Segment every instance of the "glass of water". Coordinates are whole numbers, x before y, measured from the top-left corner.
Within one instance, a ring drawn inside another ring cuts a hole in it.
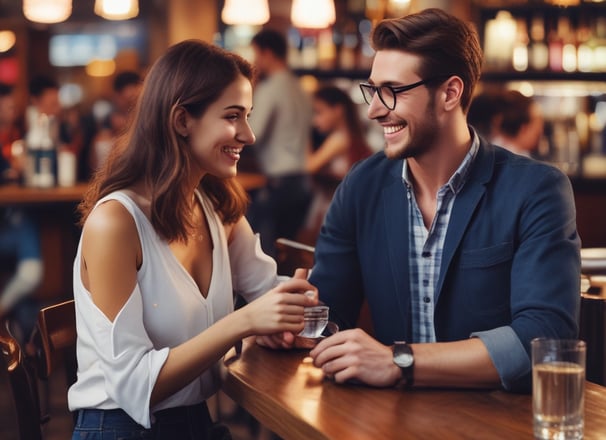
[[[533,384],[532,398],[533,402],[534,439],[557,440],[582,439],[584,424],[584,401],[586,346],[585,341],[538,338],[531,341]]]
[[[299,334],[299,336],[307,338],[319,338],[326,327],[328,323],[329,315],[329,307],[324,305],[319,305],[312,307],[306,307],[304,310],[304,329]]]

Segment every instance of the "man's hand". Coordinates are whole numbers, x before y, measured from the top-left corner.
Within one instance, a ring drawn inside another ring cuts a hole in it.
[[[339,332],[321,341],[310,353],[316,367],[320,367],[327,376],[333,377],[336,382],[341,383],[349,381],[358,381],[372,386],[383,387],[393,386],[401,376],[401,372],[398,366],[393,363],[392,348],[382,344],[360,329],[353,329]]]

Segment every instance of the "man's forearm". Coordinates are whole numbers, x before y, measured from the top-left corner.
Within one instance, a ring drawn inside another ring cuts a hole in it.
[[[441,343],[411,344],[414,354],[415,361],[414,368],[414,385],[420,387],[500,387],[501,382],[497,371],[483,342],[477,338],[472,338],[467,340],[452,342]]]

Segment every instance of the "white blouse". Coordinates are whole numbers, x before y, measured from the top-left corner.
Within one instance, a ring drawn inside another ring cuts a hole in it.
[[[151,426],[153,412],[161,409],[198,403],[210,397],[219,387],[218,363],[182,389],[150,409],[150,396],[158,375],[168,355],[169,349],[190,339],[233,311],[233,295],[238,292],[249,302],[278,284],[275,261],[262,252],[258,237],[250,233],[243,220],[234,226],[229,249],[224,228],[210,201],[197,193],[208,222],[213,243],[213,269],[207,297],[202,296],[194,280],[172,253],[167,242],[158,236],[148,219],[137,205],[125,192],[117,191],[101,199],[96,206],[108,200],[117,200],[129,211],[135,221],[142,249],[143,261],[137,275],[137,283],[129,298],[112,323],[94,304],[81,279],[81,241],[74,261],[73,280],[76,309],[78,374],[76,383],[70,387],[68,394],[70,411],[86,408],[107,409],[121,408],[137,422],[147,428]]]

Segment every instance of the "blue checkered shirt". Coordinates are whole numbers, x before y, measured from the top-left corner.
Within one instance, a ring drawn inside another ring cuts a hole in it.
[[[441,187],[437,194],[437,200],[436,213],[429,230],[425,227],[422,215],[415,198],[413,185],[410,178],[406,159],[404,162],[402,176],[407,192],[409,207],[409,264],[411,303],[412,333],[412,342],[436,342],[434,323],[435,290],[439,277],[444,243],[455,197],[464,185],[471,165],[479,148],[479,138],[474,132],[471,148],[458,168],[446,184]]]

